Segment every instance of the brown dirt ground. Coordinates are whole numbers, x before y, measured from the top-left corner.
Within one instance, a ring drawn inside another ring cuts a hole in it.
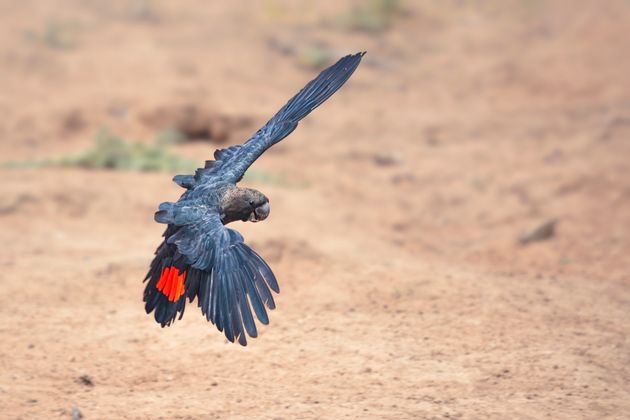
[[[228,343],[190,304],[183,320],[163,330],[142,310],[142,280],[163,228],[152,221],[156,204],[179,196],[170,174],[55,169],[0,169],[0,307],[0,418],[69,418],[75,406],[88,418],[479,418],[623,419],[630,413],[630,110],[630,3],[622,1],[481,1],[407,2],[392,28],[376,35],[342,29],[337,17],[348,9],[348,3],[265,2],[59,1],[0,2],[0,154],[2,161],[32,159],[77,152],[88,146],[102,125],[125,137],[149,140],[155,132],[141,116],[180,100],[253,120],[252,132],[316,72],[299,66],[295,51],[322,44],[336,55],[368,49],[364,65],[337,96],[307,119],[295,133],[256,163],[255,169],[286,177],[290,182],[248,182],[271,198],[272,212],[266,223],[235,225],[273,267],[283,288],[269,326],[246,349]],[[553,218],[558,221],[555,237],[520,247],[519,235]],[[204,142],[175,147],[174,152],[203,161],[217,145]],[[88,374],[92,387],[78,380]]]

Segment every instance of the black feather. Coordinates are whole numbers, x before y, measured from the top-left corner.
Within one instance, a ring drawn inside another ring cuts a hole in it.
[[[188,189],[194,188],[195,184],[195,180],[193,176],[191,175],[176,175],[173,179],[173,181],[181,187]]]

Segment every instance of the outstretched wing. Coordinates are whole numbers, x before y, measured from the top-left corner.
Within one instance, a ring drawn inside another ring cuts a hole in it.
[[[285,105],[260,129],[246,143],[215,151],[214,156],[215,160],[207,161],[205,168],[198,169],[195,175],[178,175],[173,180],[184,188],[192,188],[196,185],[207,181],[216,176],[220,176],[222,180],[235,183],[240,181],[248,167],[269,148],[289,135],[303,118],[333,95],[350,77],[358,66],[365,52],[342,57],[338,62],[325,70],[309,83]]]
[[[270,290],[279,293],[279,288],[274,274],[262,258],[244,243],[243,238],[237,231],[224,227],[217,212],[212,209],[191,201],[184,200],[176,203],[163,203],[155,217],[158,222],[174,225],[179,227],[175,233],[167,239],[167,243],[175,245],[178,251],[187,258],[191,268],[186,289],[187,296],[192,300],[196,296],[203,314],[233,343],[236,338],[240,344],[246,345],[245,331],[251,337],[257,337],[257,331],[253,316],[253,312],[261,323],[268,324],[268,318],[265,308],[274,309],[275,304]]]

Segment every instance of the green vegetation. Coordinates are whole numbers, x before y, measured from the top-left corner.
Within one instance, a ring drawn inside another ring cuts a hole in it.
[[[328,48],[319,46],[317,47],[309,47],[301,52],[298,57],[298,61],[300,65],[306,68],[316,70],[322,70],[332,63],[335,58],[334,53]]]
[[[76,155],[69,155],[46,159],[20,162],[8,162],[0,164],[0,168],[25,168],[30,169],[52,167],[75,167],[87,169],[104,169],[146,172],[193,173],[203,162],[194,162],[183,157],[170,153],[167,149],[168,145],[177,142],[181,133],[175,130],[167,130],[157,133],[154,144],[147,144],[128,141],[104,129],[97,133],[93,145],[88,149]],[[283,187],[304,188],[309,184],[290,181],[284,175],[258,170],[248,170],[244,177],[245,181],[261,183]]]
[[[169,128],[160,131],[156,134],[155,139],[157,144],[167,146],[167,145],[185,143],[188,139],[185,133],[175,128]]]
[[[182,157],[169,153],[166,148],[164,142],[157,141],[153,144],[147,144],[126,141],[122,138],[106,130],[101,130],[96,136],[93,146],[84,152],[77,155],[34,161],[16,163],[11,162],[2,166],[17,168],[60,167],[79,167],[89,169],[106,169],[140,171],[163,171],[167,172],[184,171],[192,172],[197,167],[194,163]]]
[[[81,29],[79,22],[69,21],[47,21],[43,30],[39,31],[30,30],[25,32],[26,39],[34,43],[41,44],[52,49],[63,50],[67,50],[75,48],[78,44],[79,33]]]
[[[393,20],[402,14],[401,4],[400,0],[361,0],[352,7],[349,14],[343,19],[343,23],[350,29],[368,32],[379,32],[387,29],[391,27]]]

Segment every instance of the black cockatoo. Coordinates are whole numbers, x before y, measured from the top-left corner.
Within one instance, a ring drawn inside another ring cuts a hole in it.
[[[145,311],[154,314],[155,320],[164,327],[171,324],[179,314],[180,320],[183,315],[187,297],[191,302],[196,298],[202,314],[220,330],[232,343],[236,340],[242,345],[247,345],[245,331],[251,337],[257,336],[253,312],[261,323],[269,324],[265,307],[275,309],[271,290],[279,294],[279,287],[273,272],[262,258],[243,242],[243,237],[236,231],[224,226],[236,220],[256,222],[266,219],[270,211],[269,200],[257,190],[236,187],[250,165],[269,148],[289,135],[297,126],[299,121],[334,94],[350,77],[358,66],[365,53],[356,53],[342,58],[311,81],[245,143],[214,151],[214,160],[206,161],[205,167],[197,170],[194,175],[178,175],[172,180],[186,190],[176,203],[163,202],[154,216],[156,221],[167,225],[163,241],[157,249],[146,279],[147,283],[144,293]]]

